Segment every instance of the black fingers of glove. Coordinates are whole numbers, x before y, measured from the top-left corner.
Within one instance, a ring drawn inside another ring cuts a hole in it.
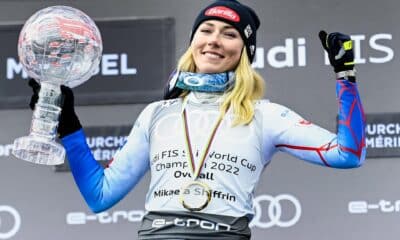
[[[28,83],[29,85],[32,89],[33,93],[31,97],[31,99],[29,105],[32,110],[34,110],[34,109],[39,97],[40,85],[37,81],[32,78],[30,78]]]
[[[328,49],[326,39],[327,41],[327,33],[325,31],[321,30],[319,33],[319,37],[322,45],[324,49],[328,52],[329,51]]]
[[[63,85],[61,86],[62,100],[62,108],[59,120],[58,130],[57,130],[60,138],[61,138],[72,133],[77,131],[82,128],[82,127],[78,118],[75,112],[74,105],[74,97],[73,92],[70,88]]]
[[[342,33],[336,32],[328,34],[324,31],[319,31],[319,37],[321,41],[323,47],[327,52],[329,57],[330,63],[333,67],[335,72],[339,72],[347,70],[352,70],[354,67],[354,53],[352,43],[350,36]]]
[[[74,112],[74,95],[72,89],[64,85],[61,85],[60,87],[62,95],[62,105],[63,111],[68,112]]]

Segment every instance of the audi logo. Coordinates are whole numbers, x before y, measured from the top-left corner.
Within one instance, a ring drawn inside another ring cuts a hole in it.
[[[21,225],[21,218],[17,210],[14,208],[10,206],[4,205],[0,205],[0,239],[9,239],[15,235],[19,230]],[[5,216],[10,215],[12,219],[11,229],[10,227],[7,226],[10,224],[5,224],[5,219],[9,219],[9,217],[2,218],[5,214]]]
[[[281,194],[274,197],[269,195],[261,195],[256,197],[253,202],[253,207],[255,211],[254,219],[250,223],[250,227],[269,228],[274,226],[283,227],[290,227],[296,224],[299,220],[301,216],[301,206],[299,200],[295,197],[289,194]],[[284,211],[281,203],[285,203],[287,202],[294,207],[288,207],[288,209],[285,208],[285,216],[287,215],[286,213],[289,212],[289,219],[283,219],[282,216]],[[265,214],[267,214],[268,218],[265,218]],[[263,202],[267,202],[264,205]]]

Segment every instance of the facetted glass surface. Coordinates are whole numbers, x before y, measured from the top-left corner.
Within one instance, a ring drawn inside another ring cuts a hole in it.
[[[102,51],[102,42],[100,33],[93,20],[81,11],[67,6],[53,6],[41,10],[37,12],[28,19],[21,31],[18,42],[18,52],[20,59],[25,71],[32,77],[41,82],[49,82],[61,84],[71,87],[71,88],[81,84],[89,79],[92,75],[96,73],[101,57]]]

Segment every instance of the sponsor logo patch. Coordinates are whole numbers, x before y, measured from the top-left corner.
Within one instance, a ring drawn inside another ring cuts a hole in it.
[[[229,8],[222,6],[217,6],[206,10],[205,15],[206,16],[214,16],[218,17],[234,22],[240,22],[240,18],[238,14],[233,10]]]

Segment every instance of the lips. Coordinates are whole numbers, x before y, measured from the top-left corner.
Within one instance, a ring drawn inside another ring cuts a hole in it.
[[[225,57],[221,54],[216,52],[210,51],[205,51],[203,52],[202,53],[202,54],[208,57],[212,58],[216,58],[221,59]]]

